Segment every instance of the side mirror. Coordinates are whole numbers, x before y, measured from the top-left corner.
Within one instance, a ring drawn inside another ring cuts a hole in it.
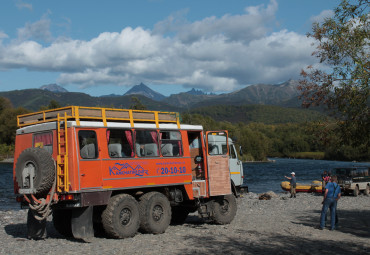
[[[202,156],[198,155],[200,156],[196,156],[194,160],[196,164],[200,164],[203,160]]]
[[[243,155],[242,146],[239,146],[239,155],[242,156]]]

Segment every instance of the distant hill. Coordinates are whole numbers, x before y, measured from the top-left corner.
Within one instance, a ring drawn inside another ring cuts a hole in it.
[[[120,97],[121,95],[114,94],[110,94],[108,95],[103,95],[99,97]]]
[[[56,84],[47,84],[49,85],[44,85],[40,87],[40,89],[49,91],[57,93],[64,93],[69,91],[64,88]]]
[[[165,98],[165,96],[149,88],[149,87],[142,83],[138,84],[140,85],[136,85],[131,88],[131,89],[124,94],[125,96],[132,95],[141,95],[156,101],[160,101]]]
[[[206,93],[205,93],[201,90],[197,90],[194,88],[193,88],[189,91],[185,93],[187,93],[191,95],[206,95]]]
[[[96,106],[122,108],[129,108],[132,103],[131,101],[132,95],[115,97],[93,97],[87,94],[74,92],[57,93],[39,89],[28,89],[24,90],[19,90],[4,92],[0,92],[0,97],[5,97],[10,100],[14,107],[23,107],[33,111],[38,111],[41,106],[47,106],[51,100],[55,100],[62,106],[75,105],[92,107]],[[172,106],[162,102],[158,102],[140,95],[136,95],[147,108],[151,110],[174,111],[180,111],[179,107]]]
[[[325,114],[318,112],[318,111],[300,108],[287,108],[278,106],[266,105],[243,105],[237,106],[227,105],[229,106],[221,105],[214,106],[210,106],[192,109],[188,113],[195,113],[210,117],[218,121],[228,121],[232,123],[243,122],[243,123],[260,122],[266,124],[298,123],[299,123],[317,120],[322,120],[327,117]]]
[[[275,85],[267,84],[250,85],[240,90],[234,92],[217,95],[191,95],[187,93],[183,93],[172,95],[166,99],[167,103],[188,108],[192,108],[213,105],[238,105],[253,104],[276,105],[282,105],[292,107],[299,107],[301,103],[298,98],[300,92],[297,90],[298,82],[291,80],[284,83]]]
[[[166,97],[152,90],[142,83],[135,86],[122,96],[114,94],[98,97],[94,97],[84,93],[68,92],[61,92],[58,85],[54,84],[44,85],[42,89],[31,89],[0,92],[0,97],[7,97],[15,107],[23,107],[32,111],[38,111],[40,107],[49,105],[50,101],[54,100],[62,106],[74,105],[94,107],[96,106],[114,108],[128,108],[134,103],[130,100],[133,96],[137,97],[149,110],[170,111],[193,113],[197,113],[214,118],[216,120],[234,122],[261,122],[266,124],[270,124],[294,122],[301,122],[322,119],[325,115],[324,109],[320,108],[314,108],[309,110],[300,108],[301,103],[298,98],[297,81],[288,81],[284,83],[274,85],[264,84],[260,84],[248,86],[240,90],[230,93],[218,95],[202,93],[202,91],[193,89],[187,92],[176,94]]]

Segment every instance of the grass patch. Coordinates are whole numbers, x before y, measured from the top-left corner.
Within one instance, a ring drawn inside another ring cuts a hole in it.
[[[292,153],[288,156],[291,157],[301,159],[310,159],[321,160],[325,158],[325,152],[294,152],[296,153]]]

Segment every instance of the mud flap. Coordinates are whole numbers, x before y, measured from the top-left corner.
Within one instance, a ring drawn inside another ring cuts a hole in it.
[[[85,240],[94,236],[93,221],[93,206],[87,206],[89,207],[76,208],[72,210],[72,235],[73,233],[74,238],[81,239]]]
[[[33,213],[30,208],[28,211],[27,220],[27,237],[30,239],[38,240],[43,239],[45,239],[47,235],[46,226],[46,219],[40,221],[35,218]]]

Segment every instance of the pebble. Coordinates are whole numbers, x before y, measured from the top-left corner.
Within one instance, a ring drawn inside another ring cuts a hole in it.
[[[370,248],[370,197],[361,195],[357,197],[346,196],[339,200],[338,205],[339,226],[336,231],[318,230],[321,207],[322,197],[315,194],[299,193],[296,198],[291,198],[286,194],[270,194],[273,198],[269,200],[258,200],[259,194],[249,193],[237,199],[238,207],[237,215],[231,224],[222,226],[207,223],[191,214],[184,225],[169,226],[165,233],[157,235],[139,233],[134,237],[120,240],[101,237],[93,237],[88,244],[75,239],[67,239],[56,232],[49,216],[47,224],[48,237],[44,240],[36,241],[27,239],[26,217],[27,210],[0,210],[0,254],[112,254],[265,254],[369,254]]]

